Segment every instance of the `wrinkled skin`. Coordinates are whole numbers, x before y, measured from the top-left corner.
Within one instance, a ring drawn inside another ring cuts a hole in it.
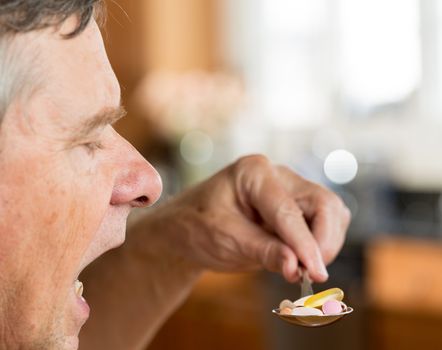
[[[178,253],[202,267],[222,271],[249,271],[263,268],[280,273],[290,282],[297,281],[300,275],[299,266],[304,266],[308,269],[310,277],[317,282],[324,282],[328,277],[325,265],[332,262],[342,247],[350,219],[350,212],[339,197],[330,191],[299,176],[286,167],[274,165],[266,157],[259,155],[244,157],[206,181],[182,194],[158,210],[158,215],[164,214],[163,221],[170,225],[165,229],[166,235],[176,245]],[[172,220],[168,217],[181,218]]]
[[[0,133],[0,349],[77,349],[79,331],[89,315],[88,308],[74,292],[74,282],[85,267],[105,251],[122,244],[125,238],[126,218],[132,208],[153,204],[161,193],[161,182],[157,173],[137,151],[114,131],[109,120],[85,131],[80,125],[99,111],[116,109],[120,103],[120,89],[105,53],[100,32],[94,20],[79,36],[64,41],[60,36],[73,28],[76,19],[69,18],[61,28],[20,34],[13,43],[38,53],[36,62],[41,70],[41,83],[30,97],[13,101],[4,117]],[[84,333],[83,349],[138,349],[147,343],[161,324],[186,296],[203,270],[242,271],[264,268],[281,273],[291,283],[298,278],[298,265],[301,261],[315,281],[327,280],[325,266],[339,253],[351,215],[337,196],[325,189],[301,178],[286,168],[274,166],[264,156],[249,156],[241,159],[204,182],[150,212],[128,236],[127,244],[98,260],[85,278],[87,295],[92,307],[92,317]]]
[[[0,349],[76,349],[78,345],[78,333],[87,316],[87,312],[74,292],[74,282],[83,268],[104,251],[121,244],[124,240],[126,219],[130,209],[154,202],[161,192],[161,183],[158,174],[136,150],[114,131],[111,125],[105,124],[80,135],[79,126],[100,110],[116,108],[120,103],[120,89],[105,52],[99,30],[95,22],[91,23],[80,36],[67,40],[62,39],[61,34],[71,31],[77,19],[71,17],[57,32],[52,29],[16,36],[15,45],[29,46],[38,51],[38,62],[43,73],[41,85],[29,99],[17,99],[9,107],[1,125],[0,146]]]
[[[349,211],[338,197],[328,190],[306,180],[284,167],[274,165],[262,155],[244,157],[195,187],[151,210],[132,230],[123,246],[95,262],[82,277],[86,283],[86,297],[93,307],[91,317],[81,334],[82,349],[89,350],[104,349],[108,350],[145,348],[168,317],[185,300],[201,273],[208,269],[227,272],[250,271],[264,268],[281,274],[291,283],[299,278],[299,263],[307,267],[310,277],[317,282],[326,281],[327,275],[324,265],[329,263],[335,258],[342,246],[350,217]]]

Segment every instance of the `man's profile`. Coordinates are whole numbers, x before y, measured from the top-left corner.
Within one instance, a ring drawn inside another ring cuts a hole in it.
[[[298,262],[306,266],[312,279],[319,282],[327,279],[326,265],[334,259],[342,246],[350,218],[348,210],[339,198],[329,191],[302,178],[285,167],[273,165],[268,159],[259,155],[244,157],[192,189],[149,211],[126,238],[126,220],[132,208],[150,206],[161,195],[161,181],[155,169],[124,139],[111,126],[125,114],[120,102],[120,87],[108,60],[95,16],[103,4],[98,0],[2,0],[0,4],[0,349],[124,349],[139,349],[146,345],[165,320],[187,296],[193,284],[204,270],[231,271],[247,271],[263,268],[282,274],[290,283],[298,279]],[[84,278],[85,300],[82,295],[84,285],[77,279],[83,270],[105,252],[123,245],[96,261]]]

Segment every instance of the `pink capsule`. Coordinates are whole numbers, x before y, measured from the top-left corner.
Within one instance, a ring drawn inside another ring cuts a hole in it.
[[[325,315],[333,315],[340,314],[342,311],[342,307],[340,302],[332,299],[325,302],[322,306],[322,310]]]

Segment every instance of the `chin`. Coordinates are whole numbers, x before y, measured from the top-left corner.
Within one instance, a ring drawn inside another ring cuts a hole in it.
[[[65,342],[66,345],[64,349],[63,347],[63,350],[77,350],[79,346],[79,340],[78,336],[70,336],[69,338],[68,336]]]
[[[16,343],[7,348],[15,349],[38,350],[78,350],[79,346],[79,340],[78,336],[67,336],[53,335],[51,336],[37,340],[29,340],[22,342]]]
[[[52,345],[48,345],[48,347],[43,347],[40,349],[51,350],[77,350],[79,347],[79,336],[80,328],[75,332],[71,332],[68,334],[61,334],[59,333],[52,336],[53,339],[50,339],[47,343]]]
[[[89,307],[86,302],[82,297],[77,295],[71,290],[68,294],[67,303],[63,311],[51,323],[50,330],[46,329],[46,334],[41,334],[47,337],[45,342],[41,343],[46,345],[40,347],[36,347],[35,350],[40,349],[49,350],[77,350],[79,347],[79,332],[89,316]],[[29,350],[34,350],[31,346]],[[26,346],[25,349],[29,349]]]

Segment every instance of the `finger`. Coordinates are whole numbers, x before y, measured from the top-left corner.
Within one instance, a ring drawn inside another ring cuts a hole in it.
[[[238,246],[242,247],[247,258],[268,270],[274,272],[281,273],[288,282],[293,282],[297,281],[299,277],[298,270],[298,260],[293,250],[278,238],[270,234],[254,223],[245,219],[236,223],[233,230],[241,229],[244,234],[238,235]]]
[[[342,247],[345,241],[346,229],[343,229],[342,220],[339,219],[340,213],[335,210],[328,210],[327,208],[319,209],[313,220],[311,225],[313,234],[317,241],[320,248],[323,259],[326,264],[330,264],[335,259]]]
[[[283,183],[296,182],[304,182],[303,191],[301,194],[298,189],[292,195],[297,197],[297,203],[306,216],[310,221],[310,228],[319,245],[324,262],[328,264],[334,260],[344,244],[347,229],[349,225],[351,216],[349,210],[338,196],[332,192],[318,185],[301,178],[286,167],[278,167],[278,172],[283,179]]]
[[[321,256],[320,249],[306,223],[301,210],[295,202],[279,184],[277,179],[270,172],[268,175],[260,178],[255,177],[256,181],[251,180],[250,193],[250,203],[260,214],[265,221],[269,224],[281,239],[284,242],[292,249],[298,258],[304,265],[308,269],[310,277],[314,280],[320,282],[324,281],[328,278],[328,274]]]
[[[338,197],[330,192],[317,191],[297,202],[300,207],[311,221],[311,230],[318,243],[325,263],[329,264],[335,259],[344,244],[346,233],[350,220],[350,213],[348,209]]]

